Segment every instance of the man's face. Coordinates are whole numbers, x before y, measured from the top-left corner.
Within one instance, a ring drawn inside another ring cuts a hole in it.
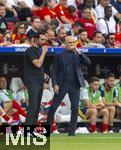
[[[87,32],[85,31],[83,32],[79,35],[80,40],[84,42],[87,42],[88,36]]]
[[[88,9],[85,9],[82,15],[84,18],[89,20],[90,18],[91,20],[91,10],[87,8]]]
[[[27,29],[25,25],[23,24],[22,24],[18,27],[18,31],[17,29],[18,33],[22,34],[26,34],[25,33]]]
[[[53,30],[48,30],[47,32],[47,36],[49,40],[55,40],[55,34]]]
[[[65,46],[67,50],[72,51],[74,50],[75,38],[72,36],[68,36],[67,38],[66,36],[65,42]]]
[[[4,17],[6,12],[5,13],[5,8],[6,7],[2,6],[0,8],[0,16],[3,17]]]
[[[58,36],[59,36],[59,37],[62,41],[65,40],[65,39],[67,35],[66,30],[64,29],[60,29]]]
[[[0,77],[0,89],[6,89],[7,87],[7,82],[5,77]]]
[[[60,4],[66,6],[67,6],[67,0],[60,0]]]
[[[41,22],[39,18],[37,18],[33,21],[32,26],[33,28],[37,30],[39,30],[41,25]]]
[[[94,38],[93,40],[95,43],[102,44],[103,38],[102,34],[101,33],[97,33]]]
[[[75,35],[77,35],[79,30],[80,29],[83,27],[79,26],[74,26],[73,29],[73,33],[74,31]]]
[[[106,83],[109,88],[112,88],[114,85],[115,78],[113,77],[108,77],[110,78],[106,79]]]
[[[114,45],[115,43],[115,35],[110,35],[108,41],[108,42],[110,45]]]
[[[99,90],[99,84],[100,86],[99,81],[95,81],[91,83],[90,86],[92,91],[94,92],[98,90]]]
[[[39,36],[38,42],[38,46],[41,47],[45,45],[46,45],[47,39],[46,35],[42,34]]]
[[[105,17],[109,17],[109,19],[112,15],[112,8],[110,7],[106,9],[105,12]]]
[[[103,7],[105,7],[109,5],[110,1],[111,0],[101,0],[100,3]]]
[[[85,0],[85,5],[88,7],[92,7],[93,5],[93,0]]]

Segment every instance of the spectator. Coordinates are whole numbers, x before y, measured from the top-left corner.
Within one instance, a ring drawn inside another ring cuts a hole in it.
[[[47,39],[48,43],[48,45],[54,47],[58,47],[59,46],[59,42],[58,44],[55,34],[56,33],[52,30],[48,29],[47,32],[48,41]]]
[[[7,23],[5,19],[5,13],[6,15],[5,9],[5,5],[2,3],[0,3],[0,36],[2,36],[5,32],[7,28]]]
[[[93,36],[93,41],[89,42],[85,47],[92,48],[92,47],[97,48],[104,48],[106,47],[102,44],[103,42],[103,37],[101,32],[97,31],[96,31]]]
[[[82,18],[80,18],[80,22],[83,23],[84,27],[87,31],[88,35],[88,38],[91,39],[93,38],[93,35],[96,30],[96,23],[95,25],[94,21],[91,16],[91,8],[89,7],[85,7],[82,12]]]
[[[121,0],[111,0],[111,3],[120,14],[121,14]]]
[[[72,24],[73,22],[69,15],[67,7],[67,0],[60,0],[58,5],[54,8],[54,10],[57,15],[57,16],[62,23],[68,24]]]
[[[28,37],[27,36],[26,32],[27,28],[27,25],[23,22],[18,22],[16,25],[14,30],[12,34],[12,43],[15,44],[19,44],[27,42],[28,41],[26,41]]]
[[[83,47],[87,45],[89,41],[88,36],[88,34],[86,30],[82,28],[82,30],[81,28],[78,32],[78,37],[80,38],[76,41],[75,46],[79,48]]]
[[[58,30],[57,37],[57,41],[59,44],[59,46],[64,46],[65,44],[65,39],[67,35],[66,29],[64,27],[60,27]]]
[[[53,19],[48,25],[48,29],[52,29],[52,30],[56,31],[56,30],[59,26],[59,21],[57,19]]]
[[[1,43],[1,46],[10,46],[12,44],[11,33],[10,31],[6,31],[3,35]]]
[[[101,32],[104,36],[108,35],[110,33],[115,33],[116,31],[116,23],[113,17],[112,16],[112,7],[110,6],[106,6],[104,10],[105,16],[104,18],[100,18],[97,23],[97,30]]]
[[[93,7],[94,3],[93,5],[93,0],[85,0],[85,7],[90,7],[91,11],[91,16],[94,21],[95,24],[96,22],[98,18],[97,19],[97,14],[94,8]]]
[[[40,16],[40,12],[42,4],[43,4],[43,0],[33,0],[34,6],[33,4],[32,11],[32,15],[35,16]]]
[[[120,43],[121,43],[121,19],[118,23],[118,27],[117,32],[115,35],[116,41]]]
[[[29,21],[30,23],[32,15],[30,6],[27,2],[27,0],[26,1],[22,0],[6,0],[6,4],[12,8],[14,8],[16,10],[18,17],[20,21]]]
[[[120,43],[117,43],[115,39],[115,34],[113,33],[109,33],[107,37],[107,44],[104,46],[107,48],[119,48],[120,47]]]
[[[17,17],[17,13],[14,8],[13,8],[9,5],[8,4],[6,0],[1,0],[0,3],[3,3],[5,5],[6,13],[5,17],[7,18],[16,17]]]
[[[67,8],[69,13],[69,15],[71,19],[71,21],[72,19],[74,23],[75,22],[79,20],[78,13],[77,15],[77,10],[73,5],[69,5]]]
[[[40,16],[40,19],[46,21],[48,23],[49,23],[54,19],[56,19],[57,15],[56,16],[56,12],[54,12],[54,7],[56,6],[53,6],[53,1],[51,0],[47,1],[47,0],[44,2],[43,3],[42,8],[41,8],[39,16]]]
[[[93,36],[93,42],[98,44],[102,44],[103,42],[103,36],[101,32],[97,31],[96,31]]]
[[[84,88],[82,91],[82,96],[81,109],[82,111],[90,121],[90,131],[91,133],[95,133],[97,129],[96,125],[96,121],[97,117],[98,117],[102,116],[103,118],[103,123],[102,127],[101,132],[104,133],[108,131],[109,114],[109,113],[107,108],[103,107],[105,106],[102,100],[101,94],[99,90],[99,78],[95,77],[92,77],[90,80],[90,84],[88,88]]]
[[[119,19],[121,19],[121,14],[119,13],[118,12],[110,3],[110,0],[100,0],[100,5],[99,3],[95,9],[98,17],[98,19],[103,18],[104,18],[104,8],[107,6],[112,6],[112,17],[114,17],[114,16]]]
[[[82,24],[80,21],[76,21],[72,26],[71,34],[75,37],[76,41],[78,38],[78,33],[79,29],[84,28],[83,22]]]
[[[40,30],[41,24],[40,18],[37,16],[33,16],[31,19],[31,25],[32,27],[27,33],[28,38],[30,38],[34,35]]]

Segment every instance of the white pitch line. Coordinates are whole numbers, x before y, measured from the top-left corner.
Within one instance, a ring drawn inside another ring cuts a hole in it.
[[[102,142],[97,143],[89,142],[85,143],[87,142],[80,143],[82,142],[76,142],[72,143],[62,142],[63,143],[59,142],[56,142],[57,145],[60,144],[73,145],[81,145],[81,144],[85,145],[88,144],[86,145],[93,144],[97,144],[95,145],[100,144],[114,144],[112,145],[117,144],[121,144],[120,142],[115,143],[109,142],[108,143],[104,142],[106,143]],[[51,143],[50,143],[50,144],[54,145]],[[54,144],[55,146],[55,143]]]
[[[101,137],[85,137],[83,138],[90,139],[121,139],[121,137],[110,137],[106,136],[108,137],[104,136],[106,137],[103,136]]]

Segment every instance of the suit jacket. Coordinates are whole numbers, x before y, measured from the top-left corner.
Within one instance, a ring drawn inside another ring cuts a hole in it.
[[[56,57],[53,63],[52,68],[51,75],[53,87],[55,85],[59,85],[59,87],[61,87],[63,83],[65,70],[65,64],[66,56],[67,52],[65,51],[61,52],[60,54],[56,55]],[[80,54],[74,53],[74,64],[75,68],[78,81],[79,81],[80,87],[84,87],[85,85],[85,83],[82,70],[81,67],[81,65],[79,64],[83,63],[87,65],[89,65],[91,62],[89,58],[85,55],[83,53],[79,55]]]

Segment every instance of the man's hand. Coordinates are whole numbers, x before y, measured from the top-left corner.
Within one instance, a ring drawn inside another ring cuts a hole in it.
[[[59,86],[58,85],[54,85],[54,87],[53,88],[55,93],[58,94],[59,92]]]
[[[46,54],[48,51],[48,45],[47,47],[46,45],[42,47],[42,53]]]

